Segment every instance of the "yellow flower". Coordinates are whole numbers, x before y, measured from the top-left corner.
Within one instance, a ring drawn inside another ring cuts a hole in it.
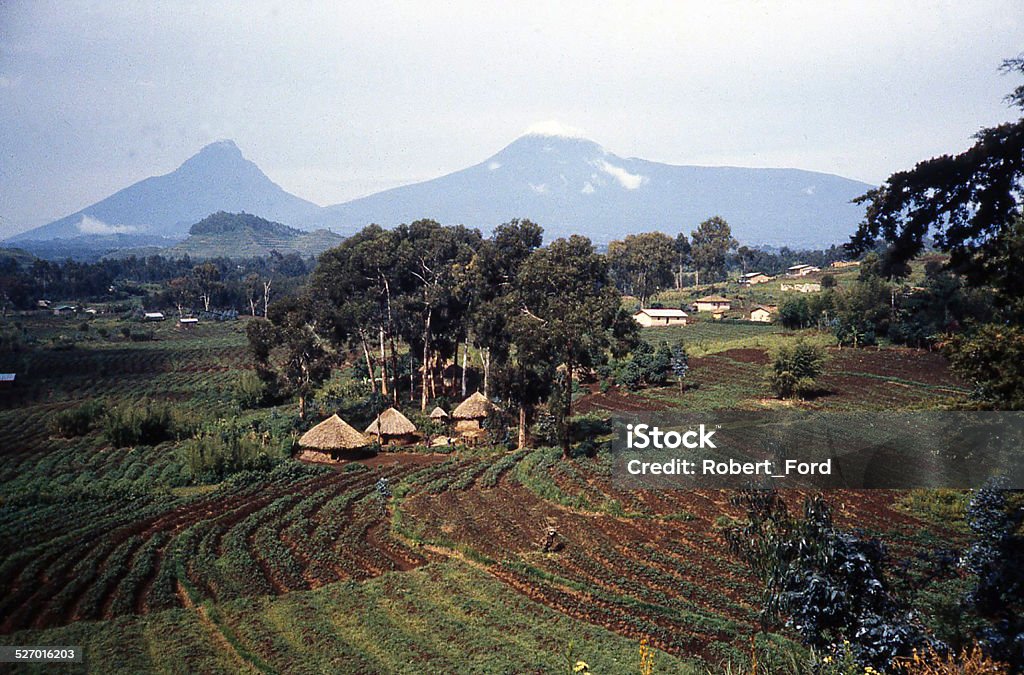
[[[589,665],[585,662],[581,660],[577,661],[573,669],[574,672],[584,672],[589,670]]]

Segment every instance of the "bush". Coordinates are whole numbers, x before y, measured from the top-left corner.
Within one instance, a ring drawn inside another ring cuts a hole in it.
[[[240,375],[234,386],[235,399],[242,409],[251,409],[260,407],[267,404],[269,397],[269,391],[266,382],[254,372],[246,371]]]
[[[913,616],[890,589],[885,573],[885,551],[880,541],[862,538],[834,526],[831,509],[820,495],[806,499],[801,517],[792,516],[776,491],[747,490],[733,498],[733,505],[746,507],[747,523],[725,532],[730,548],[747,562],[766,585],[764,606],[761,616],[762,628],[772,629],[782,622],[795,630],[804,644],[816,650],[832,650],[831,661],[842,660],[879,669],[887,668],[895,658],[911,656],[913,650],[930,644]]]
[[[232,420],[221,420],[205,429],[197,436],[186,443],[184,451],[186,463],[194,480],[198,482],[218,482],[232,474],[247,471],[267,471],[288,457],[291,449],[291,437],[278,437],[268,431],[261,431],[241,425]]]
[[[142,404],[124,404],[110,410],[103,419],[103,433],[107,440],[117,447],[126,447],[136,445],[154,445],[170,439],[179,439],[188,435],[189,429],[185,419],[166,404],[149,401]]]
[[[780,348],[773,363],[768,372],[767,382],[778,398],[805,397],[814,391],[816,378],[821,374],[821,366],[824,356],[820,348],[800,341],[791,348],[786,346]]]
[[[51,420],[50,427],[54,434],[67,438],[83,436],[101,424],[106,407],[102,401],[92,400],[81,405],[58,412]]]

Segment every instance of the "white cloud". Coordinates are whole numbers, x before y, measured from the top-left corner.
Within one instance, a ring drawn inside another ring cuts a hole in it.
[[[494,161],[492,161],[488,163],[487,168],[491,171],[492,171],[496,170],[502,166],[500,162]]]
[[[78,225],[79,231],[83,234],[101,235],[120,234],[126,234],[136,232],[139,228],[135,226],[127,225],[112,225],[84,214],[81,221]]]
[[[535,192],[539,194],[546,194],[550,191],[547,185],[543,183],[537,185],[530,183],[529,185],[531,189]]]
[[[815,191],[815,186],[811,185],[813,186],[808,186],[803,189],[802,192],[807,195],[814,195]]]
[[[531,135],[555,137],[585,139],[586,137],[585,132],[581,129],[562,124],[554,120],[549,120],[536,123],[527,128],[523,135]]]
[[[613,177],[625,188],[629,190],[635,190],[642,184],[648,180],[648,178],[639,174],[631,174],[626,169],[611,164],[605,160],[599,160],[594,164],[600,169]]]
[[[588,180],[584,185],[581,191],[582,194],[592,194],[596,191],[594,187]]]

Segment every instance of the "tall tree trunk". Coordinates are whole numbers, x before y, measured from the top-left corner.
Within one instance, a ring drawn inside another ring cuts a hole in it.
[[[483,381],[484,396],[489,398],[489,382],[490,360],[490,348],[486,348],[484,351],[484,383]]]
[[[381,371],[381,396],[388,397],[387,370],[387,357],[385,347],[384,329],[381,325],[379,332],[380,355]]]
[[[428,307],[427,313],[424,326],[423,344],[423,359],[421,405],[421,412],[426,412],[428,393],[428,374],[430,370],[430,353],[429,349],[430,341],[430,329],[432,314],[432,308]]]
[[[272,280],[268,280],[263,283],[264,293],[264,318],[268,317],[268,312],[270,292]]]
[[[467,360],[469,348],[468,340],[463,343],[462,369],[461,376],[461,397],[465,400],[467,389],[467,375],[466,371],[467,367]]]
[[[378,390],[375,372],[375,368],[367,343],[360,329],[360,339],[362,346],[372,389],[375,394]]]
[[[301,420],[306,420],[306,399],[305,395],[300,393],[298,399],[299,397],[299,416]]]
[[[563,457],[567,459],[571,457],[571,449],[570,426],[569,420],[571,416],[573,381],[573,368],[571,360],[566,362],[566,375],[564,399],[563,404],[563,424],[562,441]]]
[[[518,443],[518,449],[522,450],[527,448],[529,444],[527,422],[527,414],[526,407],[522,402],[519,406],[519,420]]]

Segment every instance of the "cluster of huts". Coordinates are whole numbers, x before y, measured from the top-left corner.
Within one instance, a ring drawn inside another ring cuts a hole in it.
[[[475,392],[449,413],[437,406],[430,414],[430,418],[444,427],[446,432],[430,437],[418,430],[414,423],[393,406],[378,415],[361,433],[336,414],[319,423],[300,437],[299,444],[304,452],[320,453],[319,456],[307,454],[308,459],[337,459],[357,457],[370,453],[375,446],[397,446],[426,443],[434,447],[451,445],[458,441],[469,443],[475,442],[483,433],[483,423],[495,405],[481,393]]]

